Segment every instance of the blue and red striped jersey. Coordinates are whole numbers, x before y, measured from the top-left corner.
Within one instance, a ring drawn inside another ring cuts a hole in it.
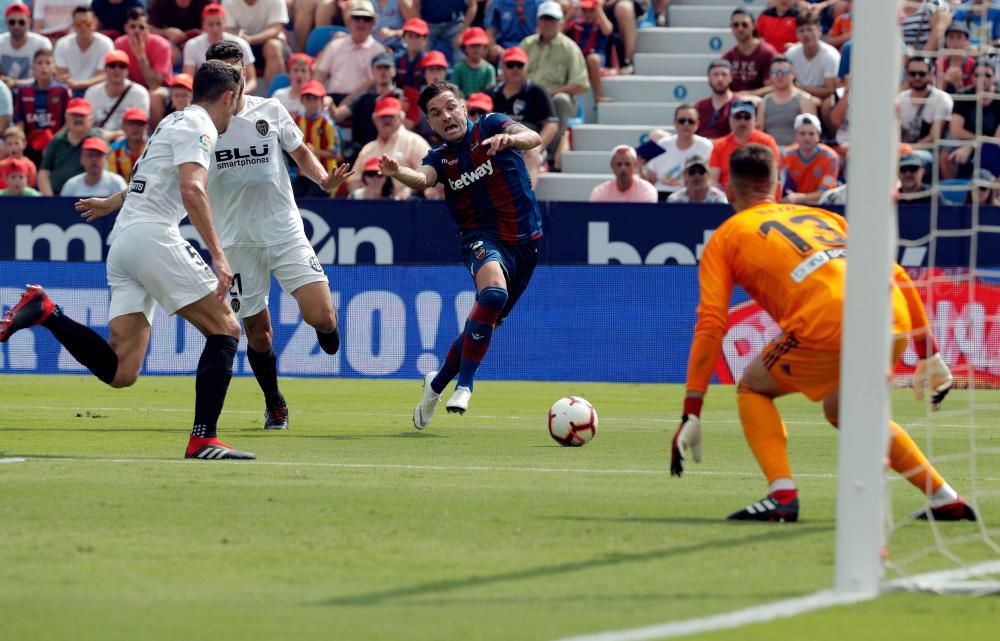
[[[493,156],[488,156],[481,142],[515,124],[508,116],[490,112],[475,123],[468,121],[468,129],[464,138],[456,143],[446,143],[428,152],[422,163],[433,168],[444,187],[446,203],[453,218],[458,225],[460,235],[485,234],[508,246],[525,244],[542,236],[541,212],[532,189],[529,175],[520,150],[513,148],[504,149]]]

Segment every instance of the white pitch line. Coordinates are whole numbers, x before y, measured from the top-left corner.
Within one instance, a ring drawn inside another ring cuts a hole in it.
[[[730,612],[700,618],[656,624],[632,629],[596,633],[563,638],[557,641],[651,641],[678,637],[739,627],[751,624],[768,622],[777,619],[786,618],[813,611],[838,606],[852,604],[872,599],[876,594],[839,594],[828,590],[801,597],[773,602]]]
[[[9,457],[7,458],[0,458],[0,464],[14,463],[25,462],[27,458],[19,457]]]
[[[858,603],[876,598],[878,594],[843,594],[830,590],[826,590],[802,597],[777,601],[730,612],[687,620],[668,622],[630,629],[595,633],[562,638],[556,641],[654,641],[728,629],[795,616],[822,609]],[[974,577],[979,578],[993,574],[1000,574],[1000,561],[989,561],[970,566],[922,574],[882,583],[882,591],[947,591],[947,584]],[[967,588],[961,593],[970,594],[981,594],[994,593],[1000,588],[1000,583],[993,581],[980,581],[966,586],[957,584],[957,588]]]

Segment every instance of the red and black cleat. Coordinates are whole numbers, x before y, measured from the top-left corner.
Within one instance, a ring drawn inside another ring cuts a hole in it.
[[[912,515],[914,519],[919,520],[952,521],[960,521],[964,520],[973,521],[977,521],[978,517],[974,509],[963,499],[960,498],[955,501],[935,507],[930,507],[917,511]]]
[[[287,405],[283,405],[270,408],[266,408],[264,416],[264,422],[263,429],[268,430],[287,430],[289,426],[289,422],[288,418],[289,414]]]
[[[772,494],[759,501],[755,502],[743,509],[728,516],[726,520],[744,520],[774,522],[798,522],[799,505],[797,497],[782,504]]]
[[[237,450],[223,443],[217,438],[203,438],[191,436],[184,458],[207,460],[252,460],[256,459],[256,454]]]
[[[25,328],[40,324],[50,317],[57,307],[48,297],[40,285],[28,285],[19,302],[0,319],[0,343],[5,342],[16,332]]]

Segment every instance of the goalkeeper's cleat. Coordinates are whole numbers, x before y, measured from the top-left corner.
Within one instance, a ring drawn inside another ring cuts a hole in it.
[[[912,517],[917,520],[954,521],[960,521],[964,520],[973,521],[977,521],[978,517],[974,509],[963,499],[959,499],[936,507],[930,507],[922,509],[914,513]]]
[[[437,406],[440,401],[440,394],[434,392],[432,388],[431,383],[438,373],[433,371],[426,374],[423,380],[423,390],[422,397],[416,406],[413,413],[413,424],[416,429],[421,430],[428,426],[432,419]]]
[[[234,449],[223,443],[217,438],[203,438],[191,436],[184,458],[207,460],[252,460],[257,458],[255,454]]]
[[[289,427],[289,413],[286,405],[282,405],[271,408],[265,408],[263,429],[268,430],[287,430]]]
[[[798,499],[795,498],[785,503],[781,503],[774,496],[770,495],[759,501],[755,502],[743,509],[728,516],[728,520],[779,522],[797,522],[799,509]]]
[[[55,311],[56,306],[48,297],[40,285],[28,285],[19,302],[0,319],[0,343],[5,342],[16,332],[25,328],[40,324],[46,320]]]
[[[456,413],[463,414],[467,411],[472,392],[468,387],[461,386],[457,386],[454,392],[446,404],[447,413]]]
[[[933,410],[939,410],[942,402],[952,388],[954,381],[952,373],[938,352],[929,357],[919,360],[912,379],[913,392],[916,400],[923,400],[925,385],[931,392],[931,405]]]

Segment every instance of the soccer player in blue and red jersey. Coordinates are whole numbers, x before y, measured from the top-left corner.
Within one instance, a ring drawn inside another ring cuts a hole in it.
[[[471,396],[474,376],[488,349],[494,328],[507,316],[526,288],[537,262],[539,240],[542,236],[541,215],[521,152],[541,145],[540,135],[502,114],[488,113],[475,122],[469,120],[460,90],[452,83],[440,81],[427,86],[420,95],[419,104],[433,130],[445,140],[444,144],[428,152],[421,166],[415,169],[403,167],[392,156],[382,155],[379,171],[419,192],[442,182],[449,211],[458,225],[464,260],[475,281],[477,297],[463,331],[453,344],[440,371],[425,375],[423,395],[413,414],[414,427],[421,430],[429,424],[445,387],[457,376],[457,385],[445,408],[450,412],[465,413]]]

